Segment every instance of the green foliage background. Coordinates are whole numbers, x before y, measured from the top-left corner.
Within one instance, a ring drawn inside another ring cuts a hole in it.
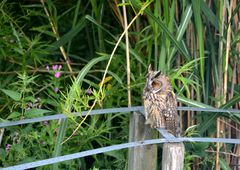
[[[207,1],[199,0],[144,1],[134,0],[127,1],[109,0],[69,0],[65,1],[57,0],[39,0],[16,1],[2,0],[0,4],[0,116],[2,122],[62,113],[66,114],[70,118],[57,121],[51,121],[5,128],[1,130],[0,166],[4,167],[77,152],[110,145],[127,142],[129,114],[114,114],[91,116],[79,119],[72,116],[70,112],[79,112],[90,109],[94,103],[94,108],[111,108],[128,106],[128,89],[131,90],[131,105],[142,105],[142,90],[144,86],[147,67],[151,62],[156,70],[160,70],[169,76],[179,101],[179,105],[189,105],[199,107],[239,108],[240,71],[239,16],[239,5],[236,0]],[[239,114],[221,113],[198,113],[190,112],[181,112],[183,130],[188,129],[184,134],[188,136],[210,136],[239,138],[239,128],[240,118]],[[233,164],[239,163],[234,154],[240,155],[240,146],[193,143],[186,144],[185,169],[216,167],[216,161],[219,157],[220,167],[231,170]],[[127,150],[122,150],[43,167],[36,168],[39,169],[127,169]],[[141,13],[128,31],[129,47],[123,38],[112,58],[108,71],[106,67],[116,43],[124,30],[124,23],[126,19],[122,13],[123,6],[126,6],[128,24],[139,12]],[[126,48],[130,54],[130,68],[126,64]],[[80,127],[69,140],[62,144],[63,141],[73,133],[76,127]],[[233,153],[230,157],[225,154],[215,155],[216,150],[222,153]],[[101,81],[106,70],[107,74],[101,86]],[[127,83],[128,75],[131,81],[129,89]],[[55,76],[57,72],[61,73],[60,77]],[[126,70],[131,69],[130,75]]]

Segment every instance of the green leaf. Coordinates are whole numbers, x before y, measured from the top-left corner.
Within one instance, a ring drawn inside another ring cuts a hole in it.
[[[177,96],[177,100],[189,106],[199,107],[200,108],[215,108],[211,106],[200,102],[185,98],[181,96]],[[202,123],[199,127],[199,133],[201,134],[207,130],[209,126],[210,126],[214,123],[213,122],[217,117],[217,113],[214,113],[210,115],[207,120]]]
[[[88,62],[88,64],[84,66],[82,70],[79,73],[75,81],[71,87],[68,96],[70,99],[70,101],[66,101],[65,106],[66,110],[71,110],[72,106],[73,100],[71,96],[73,96],[75,92],[75,88],[74,90],[76,84],[80,84],[83,80],[86,75],[92,67],[92,66],[101,61],[103,61],[109,59],[109,57],[107,56],[103,56],[101,57],[95,58]],[[65,135],[68,123],[68,119],[62,119],[60,126],[60,127],[56,142],[53,154],[54,157],[59,156],[61,152],[62,146],[61,142],[62,142]]]
[[[222,170],[231,170],[231,169],[226,161],[227,160],[225,160],[222,158],[220,158],[220,165]]]
[[[177,99],[178,101],[183,103],[189,106],[192,106],[202,108],[215,108],[211,106],[200,102],[189,99],[186,98],[181,96],[177,96]]]
[[[177,41],[181,41],[183,36],[186,31],[187,27],[189,23],[190,21],[191,23],[192,11],[192,6],[190,5],[188,5],[185,10],[182,16],[180,25],[177,31]],[[175,54],[176,50],[176,49],[174,46],[173,49],[171,51],[168,62],[172,64],[173,60],[172,59]]]
[[[219,30],[219,21],[217,17],[213,12],[203,0],[201,0],[201,9],[205,16],[206,16],[206,20],[207,18],[212,24],[215,28],[217,30]]]
[[[211,113],[204,122],[203,121],[199,127],[199,133],[203,133],[211,126],[216,122],[217,117],[225,115],[226,117],[230,117],[230,119],[233,114],[235,116],[239,114],[225,113]],[[220,108],[225,109],[229,108],[235,104],[236,103],[240,101],[240,96],[236,95],[238,96],[234,96],[231,100],[224,104],[225,105],[220,106]]]
[[[111,71],[107,71],[107,73],[113,77],[119,84],[123,84],[122,80],[118,75]],[[98,72],[100,72],[104,73],[106,71],[104,70],[98,70]]]
[[[199,129],[199,133],[202,134],[207,130],[208,130],[210,126],[211,126],[215,123],[218,116],[219,116],[218,113],[211,113],[207,115],[207,119],[206,117],[205,119],[201,124],[199,127],[198,125]]]
[[[11,119],[16,118],[22,115],[20,114],[22,113],[16,112],[12,112],[7,118],[7,119]]]
[[[122,152],[116,151],[112,151],[104,153],[106,155],[111,156],[118,160],[124,160],[124,154]]]
[[[182,46],[171,33],[166,26],[160,19],[155,16],[154,15],[150,10],[146,8],[144,11],[145,14],[149,16],[152,20],[156,22],[158,26],[162,29],[165,34],[171,41],[176,47],[179,51],[185,58],[190,59],[191,57],[189,55]],[[137,3],[139,2],[135,0],[131,0],[132,5],[138,9],[141,9],[141,6]]]
[[[15,91],[11,90],[4,89],[0,89],[1,91],[11,98],[16,101],[20,101],[21,99],[21,94]]]
[[[201,157],[204,157],[206,154],[206,150],[209,146],[211,144],[207,143],[190,143],[192,144],[192,148],[193,148],[195,154]]]
[[[96,25],[97,27],[101,29],[107,33],[115,40],[117,40],[117,37],[113,35],[110,31],[106,29],[101,25],[93,18],[89,15],[86,15],[85,18]],[[131,48],[128,49],[131,51],[129,51],[132,56],[135,57],[136,60],[139,61],[142,65],[143,63],[143,65],[146,69],[147,67],[146,63],[142,60],[141,55],[142,54],[139,54],[136,52],[137,51]],[[123,49],[124,49],[125,51],[126,47],[125,43],[121,42],[120,42],[119,46]],[[105,41],[108,42],[110,44],[114,45],[116,44],[111,42],[107,40]]]
[[[103,56],[101,57],[95,58],[88,62],[88,64],[84,66],[80,72],[79,73],[76,79],[76,83],[79,84],[83,81],[83,79],[85,76],[89,71],[92,67],[92,66],[101,61],[103,61],[109,59],[109,57],[107,56]]]
[[[0,148],[0,159],[3,163],[5,161],[6,155],[7,155],[5,150],[2,148]]]
[[[240,95],[237,95],[232,98],[226,103],[219,108],[229,108],[239,102],[240,102]]]
[[[204,66],[205,68],[204,61],[204,46],[203,25],[201,17],[201,13],[200,8],[201,8],[200,1],[198,1],[192,0],[193,9],[194,17],[194,22],[196,26],[195,25],[196,29],[197,39],[199,46],[199,50],[198,48],[199,52],[200,64],[200,73],[203,83],[204,83]],[[204,85],[202,86],[204,89]]]
[[[39,117],[44,115],[44,113],[48,113],[52,111],[50,111],[45,109],[40,109],[34,108],[32,109],[31,109],[25,113],[25,116],[28,118]]]
[[[55,50],[67,43],[71,41],[85,26],[85,18],[83,17],[76,25],[76,26],[72,28],[69,32],[64,35],[57,41],[52,44],[51,47],[46,49],[46,50],[50,52]]]

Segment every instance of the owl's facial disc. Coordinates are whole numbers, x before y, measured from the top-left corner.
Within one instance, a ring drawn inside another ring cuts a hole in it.
[[[151,85],[152,85],[153,91],[155,93],[159,92],[162,88],[162,83],[160,81],[154,80]]]

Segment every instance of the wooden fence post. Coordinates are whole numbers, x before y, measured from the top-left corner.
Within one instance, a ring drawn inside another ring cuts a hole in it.
[[[130,148],[128,154],[128,170],[156,170],[157,166],[157,145],[155,144],[153,145],[140,146],[138,147]],[[135,112],[131,115],[130,119],[129,130],[129,142],[145,140],[154,138],[157,134],[157,131],[150,128],[149,126],[145,125],[145,120],[144,116],[140,113],[139,112]]]
[[[184,144],[180,141],[179,141],[171,134],[166,131],[168,130],[160,129],[152,129],[147,125],[145,125],[145,119],[142,114],[138,112],[134,112],[130,117],[129,132],[129,142],[138,141],[156,138],[158,135],[158,131],[169,143],[163,143],[162,164],[162,170],[183,170],[184,164],[184,151],[185,153]],[[149,145],[130,148],[128,154],[128,170],[157,170],[157,144]],[[177,144],[173,142],[178,141]]]
[[[162,160],[162,170],[183,170],[184,164],[184,154],[185,148],[184,150],[184,145],[181,141],[180,143],[164,143],[163,147]]]

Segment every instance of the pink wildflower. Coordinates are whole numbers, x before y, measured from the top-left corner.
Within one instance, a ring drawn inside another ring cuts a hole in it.
[[[61,74],[60,72],[56,72],[54,76],[57,78],[58,78],[62,75]]]
[[[62,65],[59,65],[58,68],[60,71],[62,69]]]
[[[5,148],[7,152],[8,151],[9,151],[11,147],[11,145],[10,144],[6,144]]]
[[[59,90],[59,88],[57,87],[56,88],[55,86],[54,91],[56,94]]]
[[[54,71],[58,69],[58,65],[53,65],[52,68]]]

